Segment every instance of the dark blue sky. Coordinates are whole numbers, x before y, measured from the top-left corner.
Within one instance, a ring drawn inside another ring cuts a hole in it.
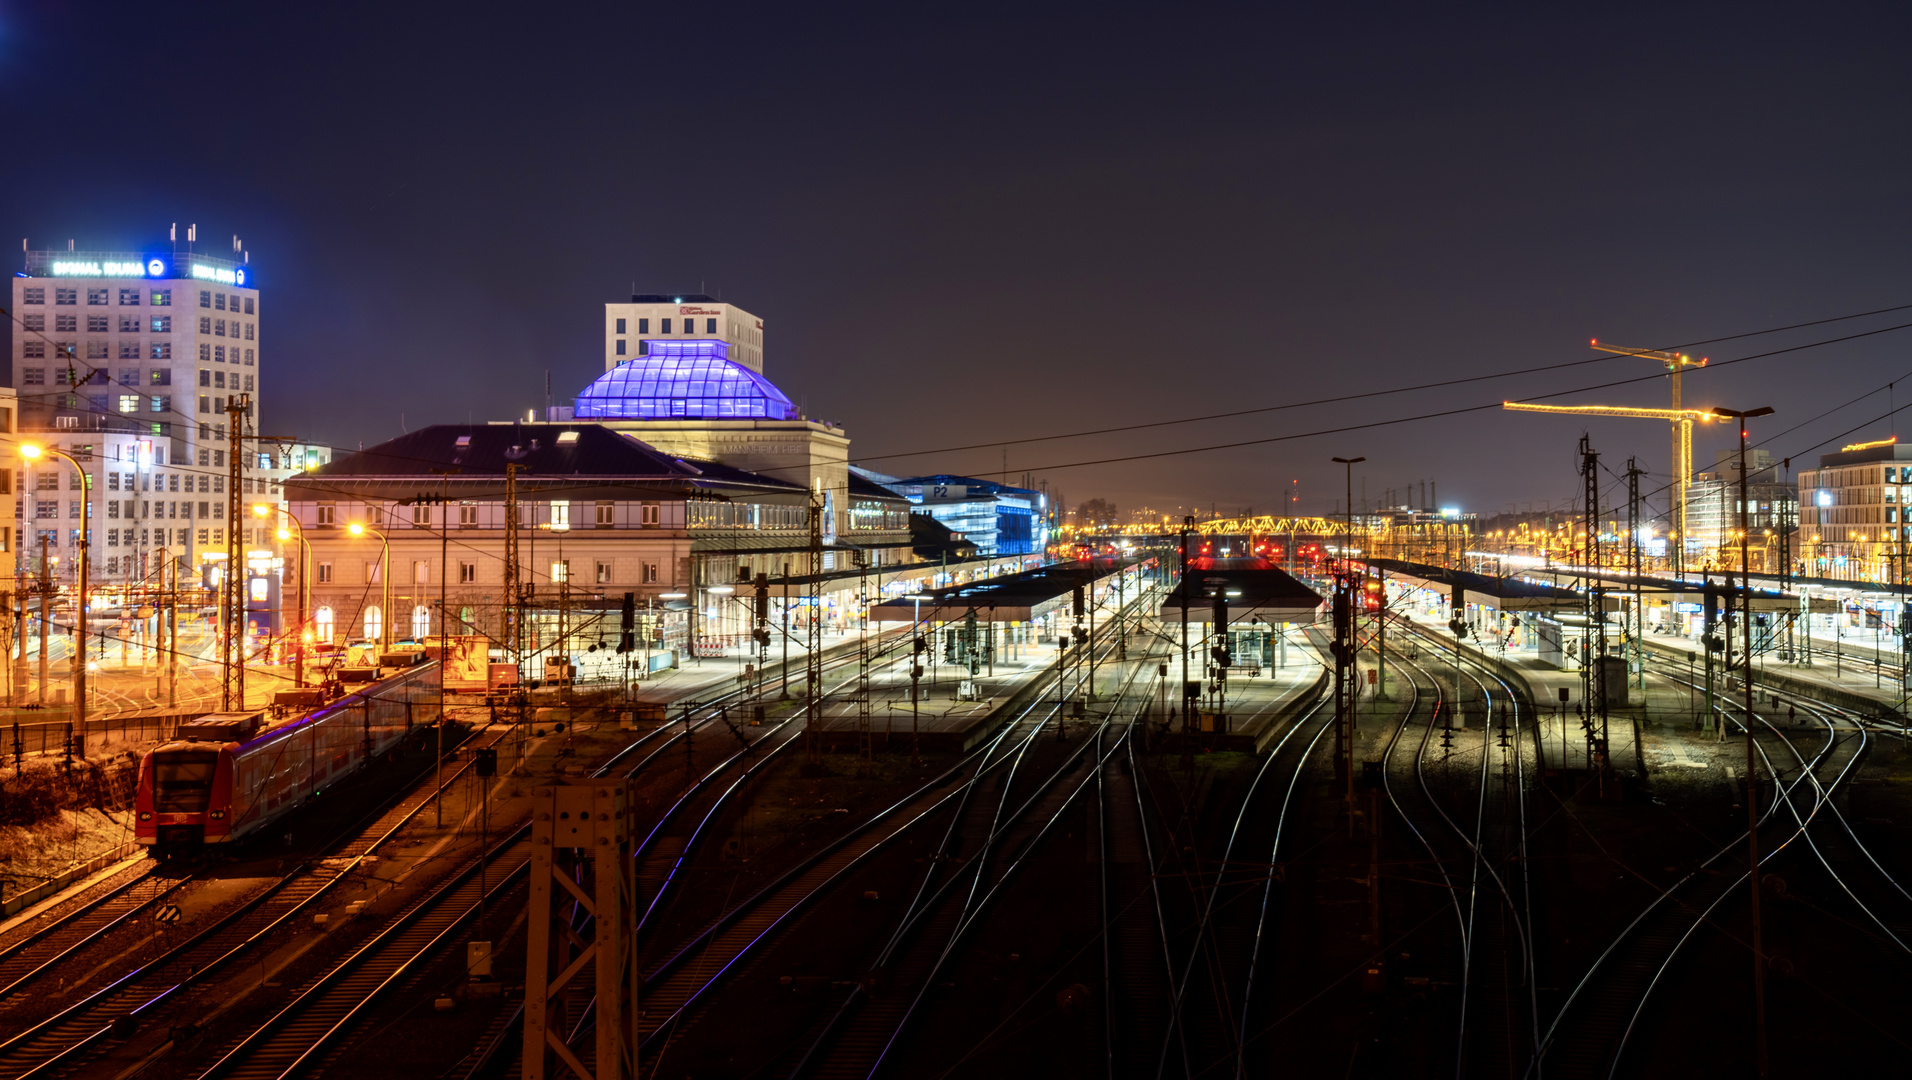
[[[562,401],[601,370],[600,305],[630,292],[708,289],[764,317],[768,374],[815,416],[844,422],[861,457],[1172,418],[1585,358],[1587,337],[1665,346],[1911,301],[1907,21],[1903,6],[1503,8],[1204,6],[514,6],[37,4],[0,0],[0,88],[9,130],[0,162],[0,235],[38,247],[129,248],[163,239],[169,222],[197,222],[216,250],[245,237],[264,293],[264,428],[349,447],[429,422],[503,417],[541,403],[546,369]],[[1339,494],[1333,455],[1366,455],[1369,496],[1431,476],[1444,501],[1482,510],[1573,495],[1576,424],[1490,413],[1138,463],[1064,469],[1072,462],[1302,432],[1589,385],[1650,370],[1619,360],[1545,375],[1114,436],[1009,446],[1008,471],[1041,470],[1073,500],[1273,506],[1291,476],[1316,510]],[[1730,367],[1688,380],[1688,403],[1777,406],[1776,431],[1912,371],[1912,330]],[[1598,449],[1665,472],[1668,440],[1659,424],[1611,421],[1592,427]],[[1901,315],[1702,348],[1719,359],[1903,321]],[[1004,454],[991,450],[871,462],[890,471],[1000,471]],[[1882,393],[1775,443],[1791,454],[1887,410]],[[1662,405],[1664,386],[1650,382],[1561,399]]]

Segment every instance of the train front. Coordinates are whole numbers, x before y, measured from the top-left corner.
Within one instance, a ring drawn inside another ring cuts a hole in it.
[[[233,827],[234,752],[240,741],[259,729],[259,714],[214,714],[182,724],[179,738],[148,752],[141,761],[136,806],[135,840],[161,854],[187,853],[208,843],[226,842]]]

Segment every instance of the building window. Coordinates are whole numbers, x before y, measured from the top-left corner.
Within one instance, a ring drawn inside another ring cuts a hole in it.
[[[598,502],[596,506],[596,524],[601,527],[608,527],[614,524],[615,503],[609,502]]]
[[[171,360],[171,348],[169,342],[152,342],[149,359],[160,360]]]
[[[364,564],[365,570],[365,584],[381,584],[381,575],[382,565],[379,560],[366,560]]]
[[[333,580],[333,564],[330,562],[321,562],[317,564],[317,582],[321,584],[330,584]]]
[[[21,316],[23,330],[34,332],[45,332],[45,315],[40,313],[34,313]]]
[[[23,385],[45,385],[45,369],[38,367],[23,368]]]
[[[600,561],[596,563],[596,582],[600,584],[606,584],[611,582],[612,578],[612,568],[610,563]]]
[[[255,313],[255,298],[249,296],[244,298],[244,313],[250,315]]]
[[[109,304],[109,298],[110,290],[106,288],[88,288],[88,306],[105,306]]]
[[[254,350],[250,349],[245,349],[244,364],[247,366],[254,366]]]
[[[672,331],[672,320],[668,318],[660,319],[661,333],[669,335]]]
[[[141,381],[141,371],[137,368],[118,370],[118,383],[123,386],[138,386]]]
[[[382,612],[377,605],[366,607],[364,617],[364,638],[374,641],[380,640],[382,636]]]
[[[222,319],[215,319],[213,334],[221,337],[228,336],[226,330],[226,321]]]
[[[569,513],[570,505],[568,501],[554,501],[549,504],[549,524],[553,530],[561,530],[570,528]]]
[[[128,359],[136,360],[140,358],[140,342],[128,339],[121,342],[119,347],[118,358],[123,360]]]
[[[89,360],[109,358],[109,342],[103,341],[88,341],[87,346],[87,356]]]
[[[569,581],[569,573],[568,560],[551,562],[551,576],[550,580],[554,583],[564,583]]]
[[[626,333],[626,318],[617,318],[615,321],[615,334],[622,335]]]
[[[413,560],[413,584],[429,584],[430,580],[429,569],[429,560]]]
[[[214,309],[222,311],[227,309],[227,295],[222,293],[214,295]]]
[[[171,290],[153,290],[150,294],[150,302],[152,306],[170,306]]]
[[[123,413],[136,413],[141,411],[141,395],[120,395],[118,399],[118,412]]]
[[[210,317],[201,317],[199,320],[199,333],[203,335],[210,335],[212,332],[212,321]]]
[[[198,385],[202,387],[211,387],[211,371],[203,368],[198,370],[199,380]],[[201,411],[206,411],[202,406]]]
[[[78,316],[71,314],[56,314],[55,319],[55,332],[68,333],[78,332]]]
[[[411,629],[412,639],[420,642],[430,634],[430,613],[427,607],[421,605],[414,607],[412,615],[412,625]]]
[[[254,381],[253,376],[249,375],[245,376],[244,390],[251,393],[254,389]]]
[[[121,315],[118,322],[118,332],[136,334],[141,332],[141,318],[136,315]]]
[[[459,505],[459,524],[461,528],[472,528],[478,526],[479,508],[474,505]]]
[[[422,502],[413,504],[412,511],[412,522],[415,527],[424,528],[430,528],[432,516],[430,505]]]
[[[641,318],[637,320],[638,324],[638,334],[649,334],[649,318]]]
[[[659,568],[657,563],[645,563],[642,567],[642,581],[646,584],[654,584],[658,582],[659,578]]]
[[[157,333],[171,333],[171,316],[153,316],[150,320],[151,331]]]
[[[225,372],[216,370],[213,374],[213,384],[214,388],[225,389],[226,385]],[[215,355],[217,356],[217,350]]]
[[[461,584],[474,584],[476,580],[476,564],[472,562],[460,562],[460,576],[459,580]]]
[[[120,306],[138,306],[140,302],[140,289],[136,288],[122,288],[118,290],[118,302]]]
[[[249,341],[255,339],[255,335],[254,324],[250,323],[245,323],[245,329],[244,338]]]
[[[660,524],[660,503],[646,502],[641,505],[641,527],[654,528]]]
[[[199,307],[209,309],[212,305],[212,295],[209,291],[203,290],[199,292]]]
[[[627,354],[627,341],[621,338],[615,341],[615,355],[622,356]]]
[[[717,330],[716,319],[712,318],[706,320],[706,333],[711,334],[715,334]]]
[[[213,349],[214,361],[218,363],[224,363],[226,360],[226,348],[216,344]]]
[[[335,503],[319,503],[315,508],[314,525],[321,527],[331,527],[335,525]]]
[[[72,306],[77,304],[77,289],[73,288],[55,288],[55,306]]]
[[[45,289],[41,286],[22,289],[22,304],[27,305],[45,305]]]
[[[150,411],[157,413],[171,412],[171,400],[170,395],[150,396]]]

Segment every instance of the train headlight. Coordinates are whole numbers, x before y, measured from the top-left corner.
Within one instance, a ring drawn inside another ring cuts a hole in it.
[[[225,817],[225,811],[221,810],[213,810],[210,815],[211,819],[216,820],[223,820]]]
[[[150,821],[153,816],[151,812],[141,811],[138,815],[138,819],[141,821]]]

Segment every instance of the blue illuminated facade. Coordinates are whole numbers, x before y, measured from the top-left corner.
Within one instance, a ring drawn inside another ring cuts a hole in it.
[[[728,343],[718,340],[651,341],[648,354],[632,358],[601,376],[576,397],[574,416],[578,420],[748,419],[799,420],[797,407],[764,377],[728,358]]]
[[[907,499],[918,508],[975,544],[980,554],[1000,556],[1043,553],[1048,541],[1046,498],[1038,492],[975,478],[947,475],[901,478],[885,477],[860,469],[859,473]]]

